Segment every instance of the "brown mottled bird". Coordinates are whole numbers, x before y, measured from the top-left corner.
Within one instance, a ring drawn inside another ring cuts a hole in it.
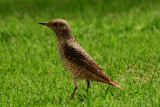
[[[78,44],[73,35],[68,23],[65,20],[61,19],[54,19],[49,22],[45,23],[38,23],[44,25],[45,25],[52,29],[55,32],[58,39],[57,45],[58,43],[58,49],[61,60],[65,67],[69,70],[73,77],[74,81],[74,90],[72,94],[72,99],[74,95],[77,88],[77,80],[82,79],[86,80],[87,84],[87,90],[86,90],[88,93],[88,89],[90,84],[90,80],[93,80],[109,84],[117,87],[121,89],[122,89],[119,85],[102,71],[102,69],[82,47]]]

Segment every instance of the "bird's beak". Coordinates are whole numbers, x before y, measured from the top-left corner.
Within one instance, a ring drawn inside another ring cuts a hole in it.
[[[43,23],[38,23],[42,25],[47,25],[49,23],[47,22],[41,22]]]

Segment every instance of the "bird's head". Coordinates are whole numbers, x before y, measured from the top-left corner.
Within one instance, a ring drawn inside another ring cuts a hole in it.
[[[62,19],[54,19],[48,22],[43,23],[39,23],[39,24],[47,26],[53,30],[56,34],[59,38],[60,37],[72,36],[72,33],[68,23],[66,23],[68,22]]]

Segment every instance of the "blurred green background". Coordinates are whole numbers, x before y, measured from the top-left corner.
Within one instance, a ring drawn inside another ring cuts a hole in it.
[[[0,0],[0,106],[50,106],[128,106],[160,106],[160,77],[159,79],[160,71],[160,0],[79,0],[20,0]],[[123,91],[113,87],[108,88],[108,85],[93,81],[88,93],[85,92],[86,88],[86,84],[85,81],[79,81],[78,85],[79,87],[73,100],[69,99],[73,89],[72,77],[66,69],[65,69],[60,61],[57,50],[57,39],[52,30],[38,24],[40,22],[46,22],[56,18],[66,19],[70,25],[76,40],[78,41],[103,69],[106,73],[120,84],[125,90]]]

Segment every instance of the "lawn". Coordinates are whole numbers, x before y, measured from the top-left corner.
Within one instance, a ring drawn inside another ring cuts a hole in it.
[[[13,106],[17,107],[20,106],[70,106],[117,106],[134,106],[140,106],[144,107],[149,106],[160,106],[160,44],[160,1],[156,0],[103,0],[99,1],[93,0],[78,0],[80,1],[65,0],[0,0],[0,106],[4,107]],[[70,96],[73,90],[73,80],[70,74],[63,66],[60,60],[57,49],[57,39],[54,33],[47,27],[39,25],[38,22],[46,22],[56,18],[61,18],[67,20],[77,41],[80,43],[93,58],[103,69],[104,71],[124,88],[124,91],[112,86],[110,86],[108,90],[108,85],[100,82],[92,81],[91,86],[88,93],[86,93],[86,81],[78,81],[78,89],[73,100],[71,100]]]

